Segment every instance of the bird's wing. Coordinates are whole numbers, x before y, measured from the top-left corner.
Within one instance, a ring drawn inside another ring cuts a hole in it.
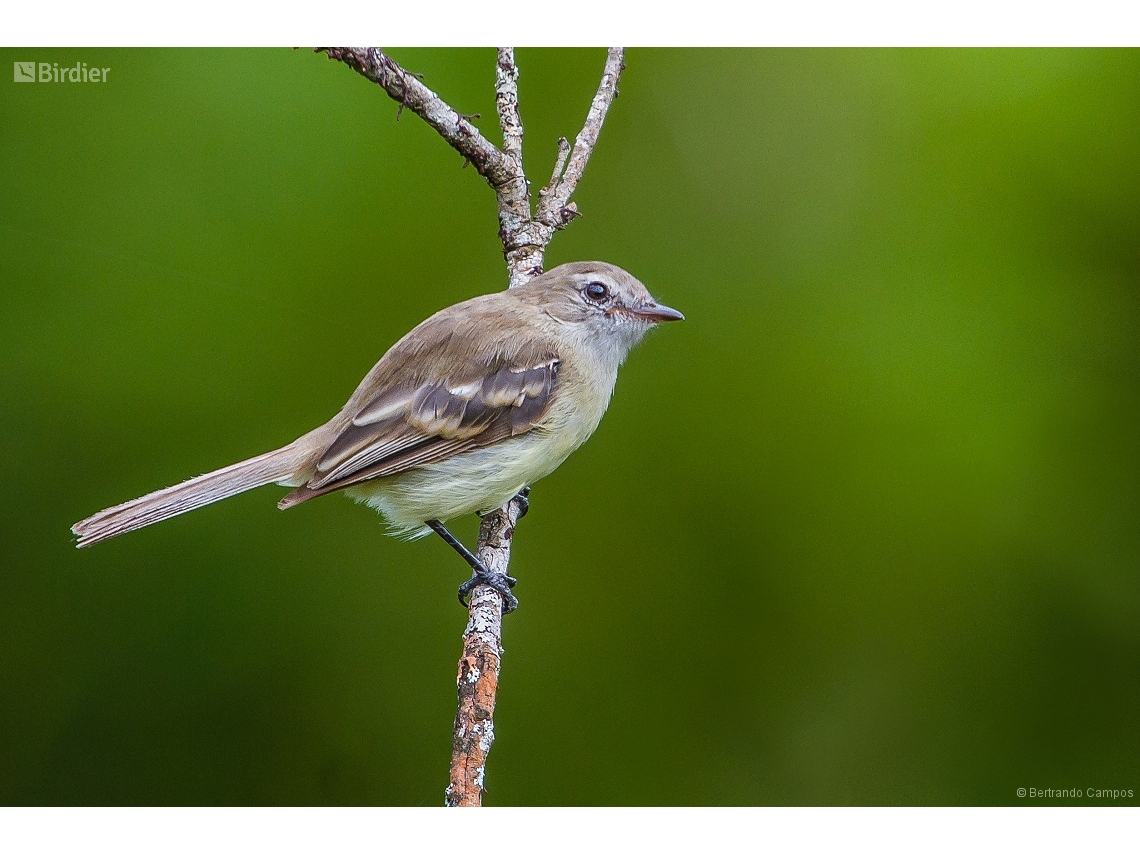
[[[485,376],[453,382],[435,382],[386,389],[366,404],[335,439],[317,464],[317,471],[307,486],[316,489],[338,481],[342,487],[369,478],[395,474],[417,465],[437,461],[469,449],[490,444],[529,431],[539,422],[548,404],[557,377],[559,360],[552,358],[535,366],[505,364]]]
[[[288,507],[313,497],[371,479],[388,476],[526,433],[540,423],[548,408],[557,381],[560,362],[553,349],[535,342],[522,346],[506,344],[502,350],[484,355],[478,352],[458,368],[444,372],[432,370],[432,365],[455,365],[456,360],[435,358],[446,352],[471,352],[462,342],[464,331],[454,329],[442,336],[430,355],[422,354],[416,376],[404,378],[382,370],[390,352],[367,380],[374,388],[353,397],[361,402],[351,406],[352,419],[340,430],[317,463],[315,472],[307,483],[284,498],[280,506]]]

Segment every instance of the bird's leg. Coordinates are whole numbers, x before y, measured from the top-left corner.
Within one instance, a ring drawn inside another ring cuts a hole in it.
[[[427,520],[426,524],[434,531],[466,561],[473,570],[473,577],[459,587],[458,596],[461,605],[468,607],[466,597],[480,584],[486,584],[498,592],[502,598],[504,614],[514,611],[518,606],[518,599],[509,591],[518,581],[509,575],[494,573],[488,568],[438,520]]]

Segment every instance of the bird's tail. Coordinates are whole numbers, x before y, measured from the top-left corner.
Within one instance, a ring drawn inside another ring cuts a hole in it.
[[[73,525],[71,531],[78,536],[77,547],[85,547],[127,532],[153,524],[251,489],[272,483],[294,481],[304,467],[308,454],[295,442],[287,446],[197,477],[99,512]]]

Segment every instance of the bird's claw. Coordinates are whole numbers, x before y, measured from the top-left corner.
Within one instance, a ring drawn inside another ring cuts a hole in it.
[[[529,510],[529,495],[532,489],[528,486],[524,486],[516,495],[512,497],[511,501],[515,502],[519,508],[517,519],[520,519],[526,515]],[[492,509],[480,510],[475,512],[478,517],[482,519],[500,509],[498,508],[490,508]]]
[[[529,510],[529,496],[531,488],[527,486],[521,489],[513,498],[519,509],[517,519],[523,518]]]
[[[508,575],[488,571],[481,573],[477,570],[471,578],[459,586],[457,593],[460,604],[466,608],[471,607],[468,598],[478,585],[487,585],[499,593],[503,603],[503,614],[507,614],[516,610],[519,604],[518,599],[511,593],[511,589],[517,584],[517,579]]]

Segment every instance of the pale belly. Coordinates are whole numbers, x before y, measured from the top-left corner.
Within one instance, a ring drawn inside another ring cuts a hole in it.
[[[432,531],[423,524],[430,519],[446,520],[501,506],[526,486],[549,474],[586,438],[562,436],[561,440],[536,430],[491,446],[385,478],[363,483],[346,489],[348,495],[382,513],[391,526],[393,534],[410,538],[424,536]]]

